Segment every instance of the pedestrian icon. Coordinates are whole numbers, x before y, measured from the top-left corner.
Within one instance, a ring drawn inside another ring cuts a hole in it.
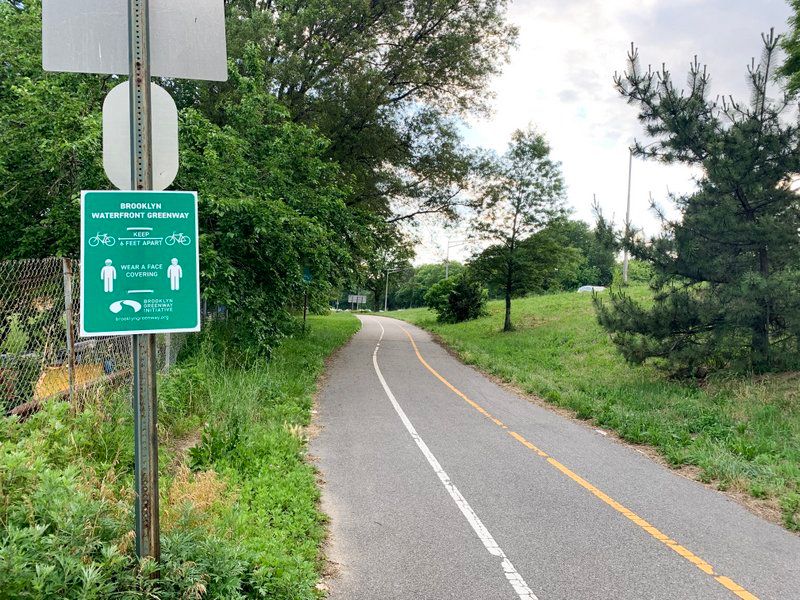
[[[183,276],[182,268],[178,263],[178,259],[174,257],[171,261],[171,265],[167,271],[167,275],[170,279],[171,285],[171,290],[176,291],[180,290],[180,280]]]
[[[114,281],[116,278],[116,269],[112,265],[112,260],[106,258],[104,267],[102,267],[100,276],[104,283],[104,291],[107,293],[113,292]]]

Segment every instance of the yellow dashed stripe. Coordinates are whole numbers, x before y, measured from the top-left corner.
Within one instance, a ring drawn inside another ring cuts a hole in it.
[[[649,535],[663,544],[705,573],[711,576],[719,583],[742,600],[760,600],[728,577],[718,575],[710,564],[662,532],[645,520],[603,492],[517,433],[510,430],[503,422],[496,418],[454,386],[428,364],[422,356],[412,336],[409,331],[400,327],[408,337],[419,361],[424,365],[426,369],[438,379],[454,393],[491,421],[505,430],[510,436],[548,462],[552,466],[638,526]]]

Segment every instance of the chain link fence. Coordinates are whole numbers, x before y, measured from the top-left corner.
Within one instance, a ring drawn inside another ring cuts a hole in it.
[[[78,330],[80,316],[79,277],[79,262],[68,259],[49,258],[0,262],[0,414],[25,413],[35,409],[42,400],[55,397],[72,398],[103,382],[129,379],[131,375],[132,357],[130,336],[79,338]],[[159,369],[165,373],[174,363],[187,334],[165,334],[157,336]]]

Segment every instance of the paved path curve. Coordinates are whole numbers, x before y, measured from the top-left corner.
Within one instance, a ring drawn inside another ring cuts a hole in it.
[[[338,564],[339,575],[329,583],[333,600],[409,599],[542,600],[736,600],[800,600],[800,538],[760,519],[731,500],[648,459],[639,452],[505,390],[453,358],[420,329],[387,317],[362,317],[362,329],[334,359],[319,398],[320,435],[311,443],[324,479],[323,508],[331,517],[330,559]]]

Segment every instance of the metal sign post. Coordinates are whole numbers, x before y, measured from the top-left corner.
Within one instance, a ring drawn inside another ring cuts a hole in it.
[[[151,47],[153,51],[153,72],[156,76],[224,81],[228,78],[223,0],[42,0],[42,52],[44,70],[86,73],[129,74],[129,108],[119,97],[125,90],[112,91],[104,108],[104,166],[114,184],[127,189],[127,161],[120,156],[127,150],[124,135],[126,107],[130,114],[130,189],[139,192],[168,188],[177,171],[177,116],[173,101],[156,86],[151,86]],[[133,399],[135,436],[136,546],[138,556],[160,560],[156,370],[155,332],[199,331],[199,262],[197,258],[197,197],[192,191],[191,197],[149,198],[154,204],[163,200],[173,211],[150,212],[145,201],[121,204],[119,199],[98,197],[105,192],[84,192],[81,199],[82,257],[88,248],[101,251],[104,256],[92,256],[103,282],[100,290],[96,271],[92,286],[86,287],[85,268],[81,268],[81,335],[133,335]],[[119,280],[111,249],[120,236],[113,232],[125,225],[125,239],[120,238],[120,250],[135,253],[137,260],[118,265],[121,273],[149,278],[152,289],[132,289]],[[151,93],[155,95],[155,110],[158,128],[155,182],[153,163],[153,107]],[[90,240],[85,235],[85,224],[103,220],[103,231]],[[141,302],[127,297],[107,303],[123,291],[127,294],[158,294]],[[170,247],[170,265],[163,264],[161,243]],[[160,231],[169,224],[178,227],[171,235]],[[142,212],[125,212],[140,204],[144,205]],[[87,212],[87,205],[96,201],[100,207]],[[194,236],[186,235],[187,227],[194,223]],[[170,289],[166,291],[163,275],[170,279]],[[86,309],[87,295],[92,296],[90,309]],[[111,209],[101,208],[110,201]],[[105,268],[94,259],[101,258]]]
[[[156,374],[157,370],[156,339],[154,334],[132,335],[133,361],[133,401],[135,449],[135,523],[137,556],[150,557],[156,561],[160,561],[160,534],[159,511],[157,407]],[[143,191],[152,189],[152,147],[149,16],[149,0],[129,0],[128,9],[129,37],[129,79],[131,118],[131,189]]]

